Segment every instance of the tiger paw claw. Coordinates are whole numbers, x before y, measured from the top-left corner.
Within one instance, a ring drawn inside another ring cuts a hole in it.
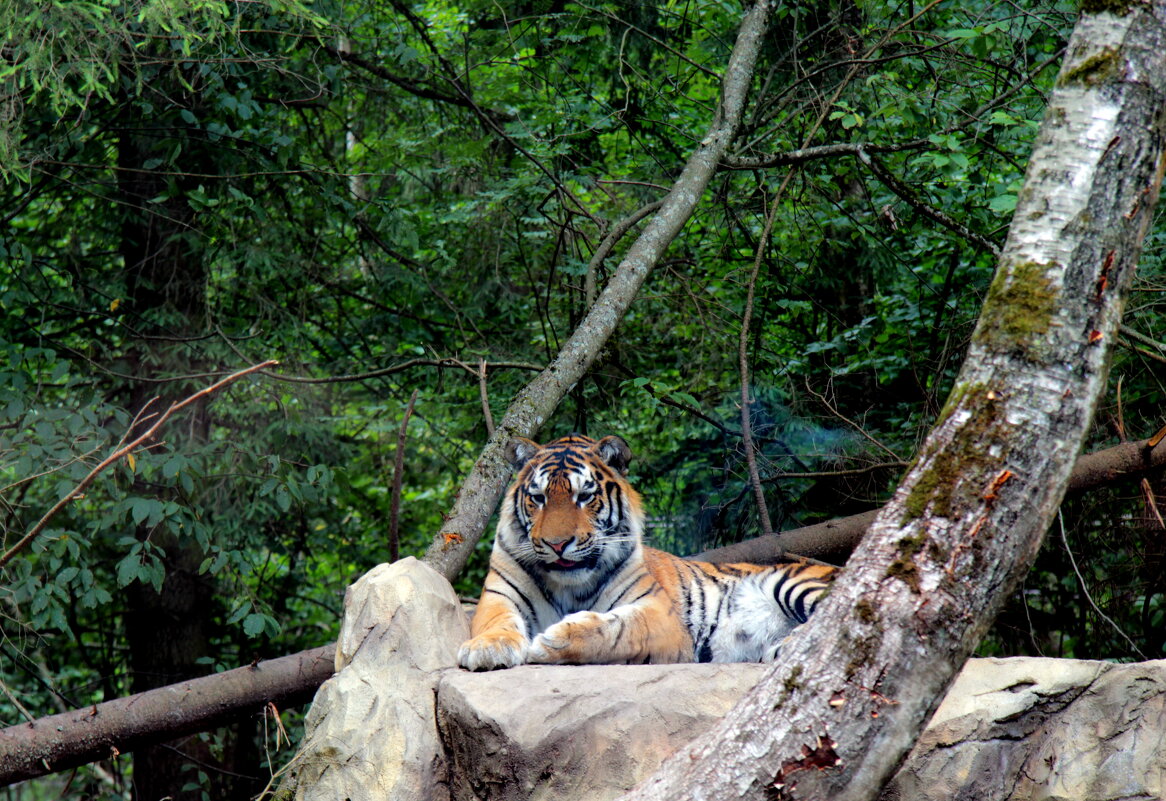
[[[480,636],[464,643],[459,649],[457,659],[460,667],[473,671],[481,671],[512,667],[525,663],[527,648],[520,644]]]

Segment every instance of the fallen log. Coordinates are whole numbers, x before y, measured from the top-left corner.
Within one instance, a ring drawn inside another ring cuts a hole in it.
[[[334,643],[318,648],[47,717],[0,730],[0,786],[124,754],[140,746],[222,726],[245,715],[261,711],[270,703],[280,710],[309,702],[320,684],[333,674]]]
[[[695,554],[690,559],[720,563],[745,562],[764,564],[771,563],[784,552],[813,558],[839,565],[844,563],[880,510],[873,510],[800,528],[788,530]],[[1123,444],[1081,456],[1074,467],[1067,489],[1068,494],[1094,489],[1127,478],[1139,477],[1166,464],[1166,446],[1154,440]]]
[[[0,730],[0,786],[66,769],[127,752],[140,745],[213,728],[263,708],[269,700],[281,709],[309,702],[317,687],[333,674],[334,643],[319,648],[68,712]],[[707,561],[767,563],[783,550],[841,564],[879,511],[873,510],[708,551],[691,557]],[[1080,457],[1070,479],[1068,492],[1079,492],[1140,476],[1166,465],[1166,444],[1127,443]]]

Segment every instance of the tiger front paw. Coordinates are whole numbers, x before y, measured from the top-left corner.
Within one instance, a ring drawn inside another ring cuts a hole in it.
[[[528,643],[524,637],[516,632],[507,631],[496,633],[484,633],[463,643],[458,652],[458,664],[464,669],[478,671],[512,667],[521,664],[525,661]]]
[[[605,622],[604,616],[596,612],[584,611],[571,614],[559,622],[549,627],[534,638],[527,650],[526,661],[533,664],[579,664],[605,661],[602,654],[593,653],[597,633],[601,630]]]

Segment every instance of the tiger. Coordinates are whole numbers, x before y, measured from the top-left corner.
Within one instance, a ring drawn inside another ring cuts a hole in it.
[[[506,457],[519,472],[502,503],[487,575],[471,625],[470,638],[458,650],[458,665],[469,670],[488,670],[526,664],[586,664],[772,661],[791,630],[807,620],[838,569],[799,561],[767,566],[694,562],[643,545],[644,516],[640,496],[625,479],[633,454],[620,436],[606,436],[597,441],[574,433],[543,446],[525,438],[513,438],[505,447]]]

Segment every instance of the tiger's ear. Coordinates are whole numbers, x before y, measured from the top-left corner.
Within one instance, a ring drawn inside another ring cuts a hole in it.
[[[621,475],[626,475],[632,456],[631,450],[625,441],[619,436],[611,435],[603,438],[596,443],[595,449],[601,459]]]
[[[520,437],[516,437],[507,442],[504,452],[507,459],[516,470],[520,468],[542,447],[537,443],[528,439]]]

